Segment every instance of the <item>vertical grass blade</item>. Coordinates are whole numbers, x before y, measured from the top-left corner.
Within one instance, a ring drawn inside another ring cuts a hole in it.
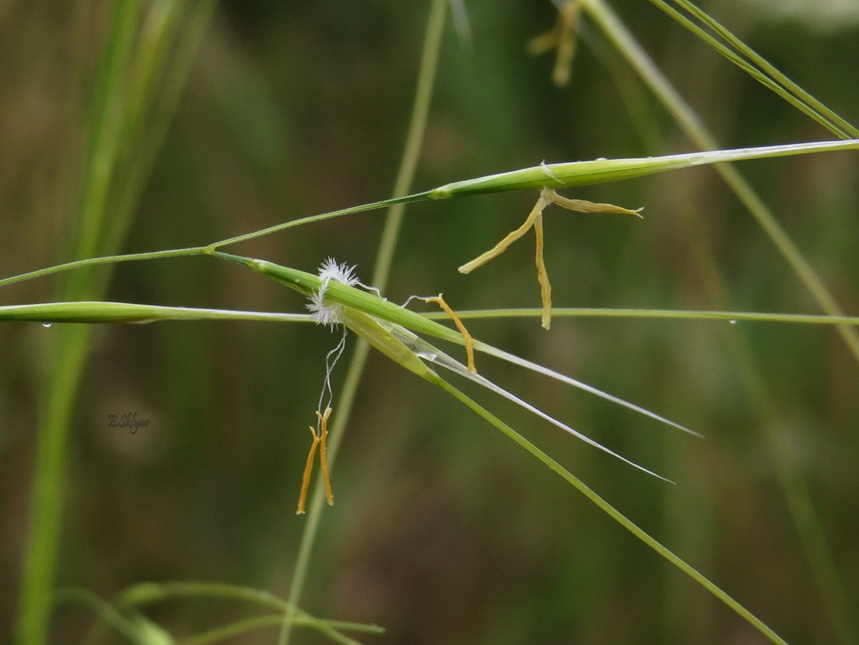
[[[214,4],[202,2],[189,9],[180,4],[160,2],[151,5],[135,0],[123,0],[109,5],[108,33],[94,90],[89,136],[72,255],[78,259],[115,252],[125,235],[139,188],[148,170],[147,157],[134,155],[144,138],[157,150],[152,130],[154,105],[163,105],[159,87],[181,87],[187,70],[187,61],[171,61],[167,54],[176,42],[191,40],[184,53],[187,58],[196,48],[203,29],[182,30],[180,16],[190,15],[189,24],[203,25]],[[67,444],[79,384],[87,356],[91,327],[74,325],[53,330],[55,346],[43,393],[31,500],[29,529],[17,618],[16,641],[22,645],[43,645],[48,637],[66,480]],[[110,273],[90,266],[65,276],[60,288],[61,300],[99,299]],[[168,121],[172,106],[158,118]],[[141,31],[140,19],[147,20]]]
[[[90,337],[89,327],[58,328],[50,380],[46,383],[41,406],[40,428],[37,439],[37,452],[31,499],[29,532],[18,611],[17,640],[20,645],[42,645],[48,638],[54,578],[59,545],[66,475],[67,439],[74,400]],[[121,101],[122,76],[131,52],[139,8],[136,3],[120,2],[115,5],[96,89],[87,162],[79,217],[77,253],[84,257],[96,254],[99,229],[105,209],[120,127],[117,118]],[[89,292],[90,271],[70,273],[62,289],[61,298],[70,299]]]

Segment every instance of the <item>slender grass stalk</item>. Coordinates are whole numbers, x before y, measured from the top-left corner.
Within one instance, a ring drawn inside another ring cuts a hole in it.
[[[292,314],[286,313],[179,307],[98,301],[74,301],[24,305],[0,306],[0,320],[15,321],[34,321],[49,325],[53,323],[132,323],[143,324],[160,321],[179,320],[236,320],[282,322],[313,322],[313,317],[307,314]]]
[[[610,308],[553,308],[552,313],[553,317],[586,318],[590,317],[607,318],[687,320],[717,320],[735,324],[741,321],[836,325],[859,325],[859,317],[782,313],[730,311],[674,310]],[[456,313],[461,319],[528,318],[539,318],[543,310],[534,308],[513,309],[460,310]],[[444,314],[429,313],[422,315],[430,319],[445,319]]]
[[[305,314],[166,306],[103,301],[75,301],[20,305],[0,306],[0,320],[40,322],[45,324],[60,323],[146,323],[163,321],[218,320],[276,322],[314,322],[313,315]],[[614,308],[554,308],[551,313],[557,318],[610,318],[680,320],[689,321],[759,322],[822,325],[859,325],[859,317],[782,313],[727,311],[637,309]],[[460,319],[491,319],[540,318],[543,309],[529,308],[463,310],[456,312]],[[416,317],[430,321],[449,320],[449,315],[443,312],[414,313],[403,309],[411,323]],[[452,342],[462,343],[461,335],[446,327],[443,335],[438,333],[439,327],[425,326],[436,336]]]
[[[128,254],[110,255],[72,261],[2,279],[0,279],[0,287],[61,273],[68,271],[126,262],[198,256],[204,254],[207,247],[191,247],[189,248]]]

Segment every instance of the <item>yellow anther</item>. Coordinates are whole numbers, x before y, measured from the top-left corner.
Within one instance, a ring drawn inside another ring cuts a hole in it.
[[[522,225],[499,242],[496,246],[469,262],[459,267],[460,272],[466,274],[479,267],[501,254],[514,242],[526,234],[530,228],[534,228],[536,239],[536,254],[535,259],[541,292],[542,312],[541,325],[548,330],[551,323],[552,290],[544,260],[544,236],[542,216],[546,207],[554,203],[568,210],[590,213],[613,213],[630,214],[640,218],[640,209],[633,210],[605,203],[596,203],[584,200],[570,199],[557,194],[554,189],[543,187],[537,202]]]
[[[326,500],[329,505],[334,505],[333,492],[330,480],[329,469],[327,457],[327,437],[328,433],[327,424],[329,418],[332,412],[332,408],[327,407],[324,414],[320,414],[317,410],[316,414],[321,425],[320,454],[321,469],[325,491]]]
[[[438,304],[451,318],[462,335],[467,357],[467,371],[470,373],[476,373],[474,357],[474,341],[467,329],[459,317],[453,310],[444,300],[442,293],[435,297],[430,297],[423,299],[427,302],[432,302]]]
[[[573,199],[567,198],[557,194],[552,190],[551,202],[569,210],[588,213],[609,213],[628,214],[643,219],[643,216],[639,213],[644,209],[629,209],[606,203],[596,203],[585,200]]]
[[[552,302],[551,298],[552,290],[544,260],[544,236],[542,220],[542,214],[534,219],[534,228],[536,240],[536,248],[535,261],[537,268],[537,277],[540,285],[542,308],[541,324],[544,329],[549,330],[551,322],[551,308]]]
[[[533,225],[535,220],[542,215],[543,209],[551,203],[551,199],[546,199],[545,194],[555,192],[545,188],[541,192],[540,196],[536,204],[522,225],[517,229],[509,234],[490,250],[482,254],[473,260],[463,265],[458,268],[459,272],[467,274],[503,253],[511,244],[526,234]]]
[[[316,412],[318,423],[316,428],[309,426],[313,438],[302,479],[302,484],[296,514],[304,514],[306,510],[306,500],[312,473],[315,455],[318,447],[320,454],[321,469],[325,490],[326,500],[329,505],[333,505],[333,494],[330,479],[327,458],[327,437],[328,433],[327,424],[333,408],[327,407],[324,413]]]

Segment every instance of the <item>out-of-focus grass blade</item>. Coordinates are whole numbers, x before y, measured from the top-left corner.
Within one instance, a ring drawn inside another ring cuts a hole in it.
[[[674,0],[674,4],[681,8],[674,7],[664,0],[649,0],[657,7],[758,81],[837,136],[846,139],[859,137],[859,130],[798,85],[711,16],[687,0]],[[683,15],[685,10],[689,15]]]

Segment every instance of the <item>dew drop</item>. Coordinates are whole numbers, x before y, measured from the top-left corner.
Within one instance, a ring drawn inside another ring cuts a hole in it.
[[[732,319],[729,321],[731,325],[736,325],[738,321],[736,319]]]
[[[47,323],[42,323],[42,326],[46,328],[50,328],[52,325],[52,323],[46,322]]]

